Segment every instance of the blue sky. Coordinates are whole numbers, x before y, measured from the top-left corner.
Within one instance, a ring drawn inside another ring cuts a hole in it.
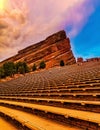
[[[90,17],[89,17],[87,22],[83,28],[77,36],[73,38],[71,38],[72,46],[74,46],[73,49],[73,51],[76,57],[83,57],[84,59],[94,57],[100,57],[100,3],[98,3],[98,4],[95,9],[95,10]]]

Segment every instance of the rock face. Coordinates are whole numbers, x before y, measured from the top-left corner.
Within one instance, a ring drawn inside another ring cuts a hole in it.
[[[98,61],[100,61],[100,57],[97,57],[93,58],[86,59],[87,62],[95,61],[93,62]]]
[[[18,54],[0,63],[0,64],[4,64],[2,63],[10,61],[16,62],[21,61],[26,61],[30,66],[34,64],[34,63],[38,66],[41,61],[44,60],[46,63],[46,67],[48,68],[56,66],[58,66],[61,60],[62,60],[66,63],[64,64],[74,64],[76,61],[71,49],[70,42],[69,38],[66,35],[65,31],[62,31],[58,32],[50,36],[43,41],[40,42],[36,44],[30,46],[24,49],[19,51]]]
[[[83,63],[84,61],[82,57],[78,57],[77,59],[77,63]]]

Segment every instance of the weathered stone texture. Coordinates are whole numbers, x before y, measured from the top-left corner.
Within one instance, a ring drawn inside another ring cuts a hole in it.
[[[74,64],[76,61],[71,49],[70,42],[69,38],[67,38],[65,31],[62,31],[58,32],[50,36],[45,40],[38,43],[30,46],[22,50],[18,51],[18,54],[0,63],[3,64],[4,62],[11,61],[16,62],[25,60],[29,65],[33,65],[31,64],[36,63],[38,65],[41,60],[44,60],[46,62],[47,66],[47,68],[59,65],[60,61],[60,60],[64,60],[65,64]]]

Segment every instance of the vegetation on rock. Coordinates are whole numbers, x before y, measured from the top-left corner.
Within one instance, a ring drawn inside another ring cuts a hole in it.
[[[42,69],[43,69],[47,66],[46,65],[45,61],[41,61],[40,64],[39,68]]]
[[[28,65],[24,62],[19,62],[15,63],[11,62],[6,62],[3,64],[4,65],[0,67],[0,78],[4,78],[8,76],[13,77],[15,73],[16,74],[18,73],[23,74],[30,72],[29,71]]]
[[[32,67],[32,71],[35,71],[37,68],[35,63]]]
[[[64,66],[65,64],[63,60],[60,61],[60,66]]]

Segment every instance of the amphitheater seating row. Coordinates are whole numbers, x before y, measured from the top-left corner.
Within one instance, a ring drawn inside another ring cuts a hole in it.
[[[11,123],[11,121],[21,130],[46,130],[42,128],[41,127],[34,123],[34,120],[33,122],[27,121],[29,120],[23,117],[17,115],[19,114],[14,113],[13,110],[10,109],[6,107],[2,106],[0,106],[0,115],[6,119],[6,120],[10,120]]]
[[[99,112],[100,114],[100,102],[98,101],[87,101],[83,100],[85,101],[79,100],[71,100],[57,99],[41,98],[35,98],[19,97],[0,97],[1,101],[11,101],[9,100],[14,101],[22,102],[31,103],[45,105],[53,106],[58,107],[73,109],[87,111],[95,112],[97,113]]]
[[[81,130],[100,130],[100,62],[93,62],[89,63],[84,63],[81,65],[77,65],[77,64],[69,66],[61,67],[57,67],[42,71],[29,74],[27,74],[16,79],[10,80],[12,81],[2,82],[0,84],[0,111],[1,111],[0,115],[1,115],[8,118],[8,119],[12,118],[12,122],[18,123],[19,127],[20,127],[26,130],[29,129],[35,129],[33,128],[29,128],[29,121],[27,124],[26,121],[22,124],[23,121],[16,116],[12,114],[11,113],[11,117],[8,113],[8,109],[12,109],[10,110],[13,111],[17,109],[20,111],[26,111],[27,113],[31,113],[31,115],[34,115],[43,117],[60,122],[67,124],[81,128]],[[2,110],[3,106],[5,108],[3,112]],[[33,125],[34,127],[34,122]]]
[[[99,88],[100,84],[100,83],[94,83],[96,84],[85,85],[87,84],[82,85],[72,86],[60,86],[51,88],[41,89],[42,88],[38,89],[34,89],[30,90],[28,88],[23,90],[19,90],[19,89],[14,92],[15,94],[20,93],[24,94],[25,93],[29,94],[28,93],[30,94],[31,93],[51,93],[55,92],[62,93],[60,92],[66,93],[64,92],[71,93],[75,93],[73,92],[77,93],[81,93],[80,92],[84,93],[85,91],[85,93],[88,92],[93,92],[91,93],[96,92],[98,93],[100,90],[100,86]],[[2,90],[1,89],[0,94],[11,94],[12,92],[12,91],[8,89],[4,91]]]
[[[100,129],[100,115],[99,113],[87,112],[78,110],[68,109],[55,107],[49,106],[41,105],[26,103],[19,102],[7,101],[0,101],[0,104],[1,102],[3,106],[10,107],[14,109],[18,108],[23,110],[29,112],[33,113],[37,115],[44,116],[51,119],[55,119],[59,121],[62,121],[63,123],[67,123],[67,121],[72,124],[77,126],[81,125],[81,129],[82,127],[83,129],[88,127],[92,129],[90,130],[95,129],[96,130]],[[1,109],[0,109],[1,112],[3,110]]]
[[[17,97],[15,96],[20,97],[30,97],[39,98],[37,97],[46,98],[51,98],[66,99],[71,99],[76,100],[74,99],[79,100],[87,100],[92,101],[92,100],[96,101],[100,101],[100,93],[68,93],[70,94],[63,93],[57,94],[59,93],[53,93],[49,94],[51,93],[47,94],[49,93],[45,93],[43,94],[3,94],[5,95],[2,94],[1,96],[13,96]]]

